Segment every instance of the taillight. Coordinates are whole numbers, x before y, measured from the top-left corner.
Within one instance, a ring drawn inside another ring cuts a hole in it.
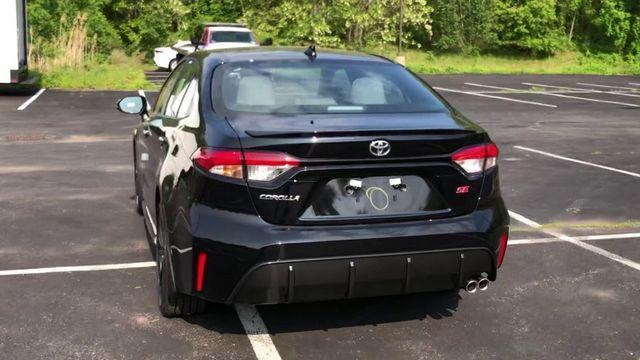
[[[508,231],[506,231],[501,235],[500,240],[500,245],[498,256],[497,266],[498,268],[502,265],[504,258],[508,241]]]
[[[285,153],[262,151],[245,151],[244,154],[239,150],[232,150],[205,148],[201,148],[196,151],[192,157],[195,164],[201,169],[210,173],[233,178],[244,179],[246,170],[246,179],[257,181],[270,181],[274,179],[291,168],[299,166],[300,162],[297,158],[291,156]]]
[[[299,166],[300,162],[299,160],[285,153],[273,152],[268,152],[248,151],[244,153],[245,162],[247,169],[247,177],[249,180],[264,181],[269,181],[274,179],[291,168]]]
[[[243,158],[241,150],[227,150],[207,148],[200,148],[193,154],[192,159],[197,166],[203,170],[213,174],[239,179],[243,179]]]
[[[486,144],[474,145],[460,150],[454,153],[451,157],[453,162],[460,166],[467,174],[477,174],[490,169],[496,166],[499,153],[498,147],[492,143],[488,143]]]

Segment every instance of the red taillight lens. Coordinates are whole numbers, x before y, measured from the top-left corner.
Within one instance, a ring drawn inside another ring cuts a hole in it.
[[[499,153],[498,147],[492,143],[487,143],[464,148],[452,154],[452,161],[459,165],[467,174],[477,174],[490,169],[496,166]]]
[[[229,150],[206,148],[200,148],[193,154],[192,159],[199,168],[210,173],[233,178],[242,179],[243,177],[243,156],[241,150]]]
[[[205,252],[200,252],[198,255],[197,263],[196,286],[196,291],[200,291],[199,292],[203,290],[204,278],[206,264],[207,258],[207,253]]]
[[[500,240],[500,246],[498,256],[497,266],[498,268],[502,265],[504,258],[508,241],[508,231],[506,231],[501,235]]]
[[[300,162],[299,160],[285,153],[261,151],[245,151],[244,154],[238,150],[232,150],[205,148],[201,148],[196,151],[192,157],[195,164],[200,168],[210,173],[228,177],[240,179],[244,178],[245,166],[248,180],[263,181],[269,181],[274,179],[281,174],[294,167],[299,166]]]

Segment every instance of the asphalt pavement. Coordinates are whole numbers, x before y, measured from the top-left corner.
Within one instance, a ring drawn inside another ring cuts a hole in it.
[[[437,293],[325,302],[257,307],[256,319],[262,320],[266,333],[252,333],[234,307],[215,305],[205,315],[166,320],[157,312],[153,261],[141,218],[134,211],[131,133],[139,118],[118,113],[114,103],[127,92],[47,90],[38,94],[0,95],[0,313],[0,359],[108,359],[131,358],[308,359],[485,359],[489,358],[584,359],[640,359],[640,109],[639,76],[542,76],[450,75],[425,77],[450,103],[486,129],[501,149],[500,168],[503,195],[512,214],[513,228],[505,262],[490,290],[480,293]]]

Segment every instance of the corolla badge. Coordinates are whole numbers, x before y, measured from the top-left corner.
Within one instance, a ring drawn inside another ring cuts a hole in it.
[[[266,194],[260,194],[259,199],[264,200],[285,201],[299,201],[300,199],[300,195],[286,195]]]
[[[369,146],[369,150],[372,155],[377,156],[379,157],[388,155],[391,149],[389,142],[385,140],[378,139],[371,142]]]

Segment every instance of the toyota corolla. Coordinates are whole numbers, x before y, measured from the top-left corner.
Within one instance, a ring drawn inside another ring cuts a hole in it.
[[[117,107],[125,113],[140,114],[143,119],[132,135],[137,210],[143,215],[157,264],[159,308],[164,316],[178,316],[202,312],[206,302],[265,304],[325,300],[465,289],[470,292],[487,289],[503,261],[507,244],[509,217],[500,193],[498,177],[498,149],[484,130],[460,114],[423,81],[402,66],[380,57],[356,53],[282,48],[257,48],[214,52],[201,51],[186,58],[166,81],[153,107],[144,97],[132,96],[121,99]]]

